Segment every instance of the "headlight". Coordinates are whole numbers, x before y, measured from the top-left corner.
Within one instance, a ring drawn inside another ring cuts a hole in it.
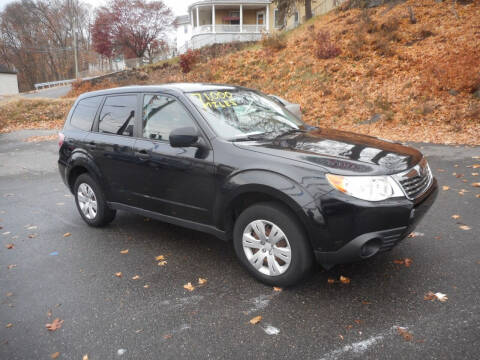
[[[403,197],[404,194],[399,185],[389,176],[343,176],[331,174],[325,174],[331,186],[340,191],[347,194],[360,199],[370,201],[379,201],[394,197]]]

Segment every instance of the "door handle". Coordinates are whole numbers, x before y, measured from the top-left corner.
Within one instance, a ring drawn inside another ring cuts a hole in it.
[[[141,159],[149,159],[150,157],[150,153],[149,155],[147,151],[142,149],[143,150],[135,151],[135,156]]]
[[[92,149],[96,147],[96,143],[93,141],[91,141],[86,145],[88,149],[89,148]]]

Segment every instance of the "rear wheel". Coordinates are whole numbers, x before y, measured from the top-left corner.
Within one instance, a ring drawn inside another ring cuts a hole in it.
[[[111,222],[115,217],[116,211],[108,207],[100,188],[96,181],[88,174],[82,174],[75,180],[74,191],[77,208],[84,221],[91,226],[98,227],[103,226]]]
[[[253,205],[242,212],[235,222],[234,231],[234,246],[237,256],[248,271],[259,280],[269,285],[282,286],[288,286],[296,284],[307,275],[311,269],[313,264],[312,251],[305,235],[303,228],[289,209],[277,203],[270,202]]]

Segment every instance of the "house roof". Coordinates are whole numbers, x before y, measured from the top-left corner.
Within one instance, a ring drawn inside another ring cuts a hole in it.
[[[9,74],[17,74],[17,71],[13,71],[9,69],[8,68],[7,66],[0,64],[0,73]]]
[[[193,3],[189,5],[188,10],[189,13],[191,9],[191,8],[197,6],[216,4],[229,5],[238,5],[242,4],[246,5],[257,4],[269,4],[273,1],[271,0],[201,0]]]

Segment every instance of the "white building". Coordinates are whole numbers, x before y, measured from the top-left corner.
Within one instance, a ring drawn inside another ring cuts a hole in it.
[[[278,10],[273,0],[197,0],[188,7],[188,15],[179,16],[176,20],[177,26],[177,53],[184,53],[188,49],[197,49],[211,44],[245,41],[258,41],[265,35],[279,31],[294,28],[305,21],[304,1],[298,0],[292,15],[286,18],[280,18]],[[333,9],[346,0],[312,0],[312,15],[321,15]]]
[[[189,15],[183,15],[177,17],[175,21],[177,27],[176,30],[176,48],[178,53],[182,53],[186,50],[185,46],[190,40],[192,36],[192,28]]]
[[[9,70],[7,67],[0,64],[0,95],[11,95],[19,93],[17,76],[17,72]]]

